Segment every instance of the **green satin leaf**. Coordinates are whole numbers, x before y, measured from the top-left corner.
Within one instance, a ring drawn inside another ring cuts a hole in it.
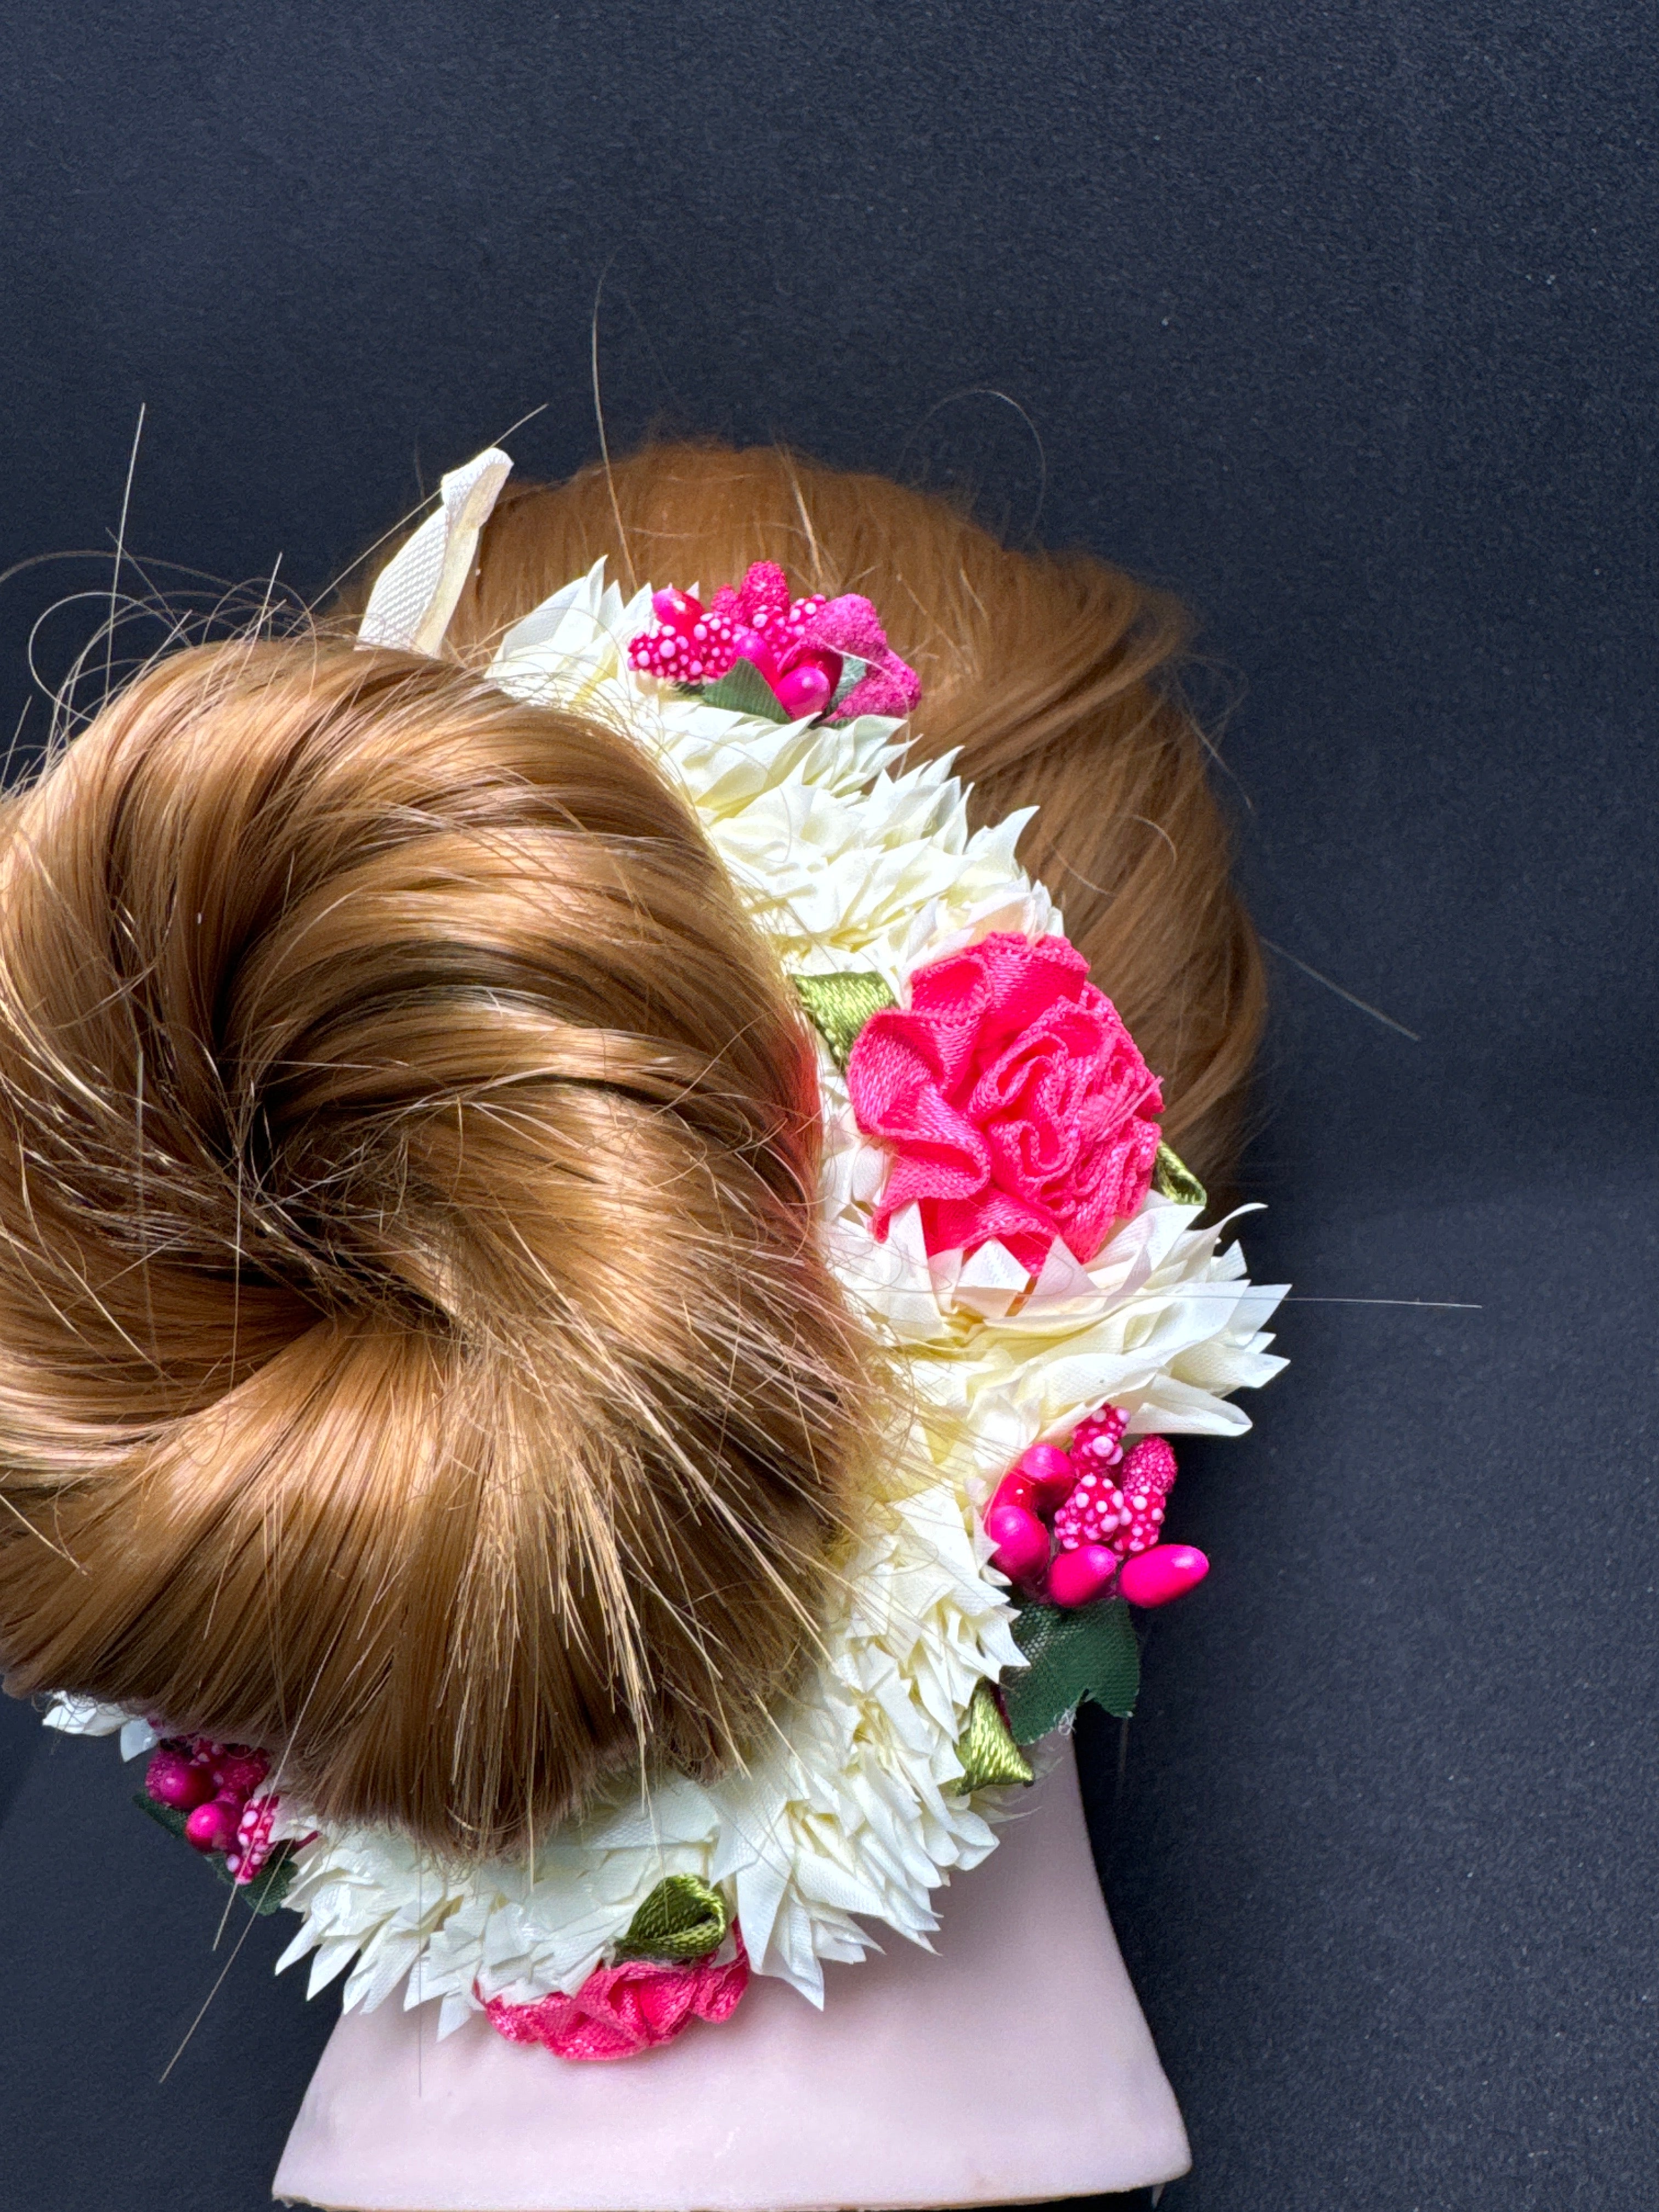
[[[1032,1783],[1035,1772],[1013,1739],[990,1684],[983,1680],[976,1685],[969,1710],[966,1723],[956,1747],[964,1771],[962,1779],[951,1787],[963,1793],[993,1786]]]
[[[731,1925],[732,1910],[722,1892],[694,1875],[678,1874],[666,1876],[651,1892],[635,1912],[615,1954],[618,1960],[645,1958],[683,1961],[702,1957],[719,1948]]]
[[[1021,1609],[1013,1622],[1012,1635],[1030,1663],[1025,1669],[1011,1674],[1003,1687],[1010,1728],[1018,1744],[1035,1742],[1052,1729],[1083,1700],[1091,1699],[1116,1717],[1127,1717],[1133,1709],[1139,1682],[1139,1648],[1126,1602],[1110,1598],[1074,1610],[1034,1603]]]
[[[702,687],[696,695],[704,702],[726,710],[779,722],[787,722],[793,719],[753,662],[741,657],[734,660],[727,673],[715,683]]]
[[[259,1874],[246,1884],[238,1884],[221,1853],[203,1854],[221,1881],[238,1891],[246,1907],[258,1915],[267,1915],[279,1909],[295,1875],[294,1846],[287,1842],[278,1843]],[[185,1814],[151,1798],[146,1791],[135,1794],[132,1802],[178,1839],[188,1843]]]
[[[1204,1186],[1167,1144],[1159,1142],[1152,1177],[1152,1187],[1160,1195],[1181,1204],[1204,1206],[1207,1202],[1207,1194]]]
[[[823,975],[794,976],[794,986],[812,1022],[824,1039],[836,1066],[844,1073],[856,1037],[872,1014],[896,1003],[890,987],[878,973],[850,970]]]
[[[842,655],[842,669],[832,697],[824,712],[829,714],[839,708],[866,675],[870,665],[867,659],[851,654]]]

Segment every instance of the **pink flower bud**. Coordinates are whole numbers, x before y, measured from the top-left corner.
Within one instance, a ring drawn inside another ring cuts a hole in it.
[[[210,1772],[204,1767],[193,1765],[185,1755],[164,1746],[157,1750],[149,1764],[145,1778],[145,1791],[155,1802],[186,1813],[211,1796],[213,1785]]]
[[[1054,1561],[1048,1577],[1048,1595],[1054,1605],[1074,1609],[1091,1602],[1103,1594],[1120,1566],[1116,1554],[1105,1546],[1089,1543],[1075,1550],[1061,1552]]]
[[[1053,1444],[1038,1444],[1028,1449],[1017,1464],[1017,1471],[1031,1480],[1039,1508],[1051,1512],[1064,1501],[1076,1486],[1079,1473],[1066,1451]]]
[[[994,1546],[990,1562],[1016,1583],[1037,1582],[1048,1566],[1050,1549],[1048,1532],[1033,1513],[1016,1504],[994,1505],[987,1514],[984,1530]]]
[[[653,615],[665,628],[684,635],[689,635],[693,626],[703,614],[703,608],[695,598],[672,586],[654,592],[652,602]]]
[[[732,641],[734,659],[745,659],[753,665],[769,684],[775,685],[777,676],[777,662],[775,654],[765,636],[753,627],[739,627],[734,631]]]
[[[1151,1607],[1168,1603],[1196,1586],[1209,1571],[1207,1556],[1194,1547],[1158,1545],[1125,1562],[1119,1583],[1122,1595],[1138,1607]]]
[[[1005,1476],[997,1486],[991,1501],[990,1510],[1004,1507],[1014,1507],[1031,1515],[1037,1515],[1036,1485],[1017,1468]]]
[[[833,686],[823,667],[811,662],[802,662],[779,678],[772,686],[778,698],[793,719],[802,719],[822,712],[832,695]]]
[[[234,1841],[239,1823],[240,1807],[215,1799],[195,1808],[185,1822],[185,1838],[197,1850],[205,1853],[228,1850]]]

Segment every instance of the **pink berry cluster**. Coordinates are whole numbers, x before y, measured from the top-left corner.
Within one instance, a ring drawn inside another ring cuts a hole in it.
[[[634,669],[662,679],[696,686],[716,682],[741,658],[755,665],[792,716],[801,718],[823,711],[829,704],[841,675],[842,654],[804,644],[804,633],[827,603],[821,595],[792,600],[784,571],[774,562],[759,562],[750,566],[740,587],[721,586],[707,609],[692,595],[670,587],[653,596],[653,625],[631,640],[629,654]]]
[[[251,1882],[268,1863],[279,1801],[275,1795],[258,1795],[270,1765],[266,1753],[241,1746],[220,1744],[203,1736],[166,1738],[153,1754],[145,1777],[145,1789],[151,1800],[185,1815],[185,1838],[198,1851],[223,1856],[228,1871],[239,1883]]]
[[[1164,1603],[1194,1585],[1208,1570],[1203,1553],[1160,1541],[1166,1500],[1177,1473],[1174,1452],[1164,1437],[1148,1436],[1124,1451],[1125,1414],[1109,1405],[1079,1425],[1066,1449],[1043,1443],[1030,1448],[1000,1484],[985,1516],[985,1529],[994,1546],[991,1562],[1022,1590],[1060,1607],[1075,1608],[1103,1596],[1115,1581],[1119,1594],[1141,1607]]]
[[[1107,1408],[1079,1426],[1070,1444],[1070,1458],[1082,1468],[1075,1488],[1054,1513],[1054,1533],[1062,1550],[1074,1551],[1091,1542],[1104,1543],[1122,1559],[1150,1550],[1158,1540],[1166,1498],[1177,1473],[1174,1452],[1165,1438],[1153,1435],[1141,1439],[1126,1455],[1121,1443],[1125,1418],[1116,1408]]]

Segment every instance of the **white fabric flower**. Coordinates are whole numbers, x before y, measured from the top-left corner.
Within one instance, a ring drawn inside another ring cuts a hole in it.
[[[82,1696],[58,1693],[43,1717],[43,1725],[67,1734],[94,1736],[119,1735],[121,1758],[128,1761],[153,1749],[161,1740],[160,1733],[149,1719],[130,1713],[125,1708]]]

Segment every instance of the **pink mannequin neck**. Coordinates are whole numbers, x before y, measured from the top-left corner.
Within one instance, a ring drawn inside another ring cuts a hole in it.
[[[480,2018],[438,2044],[434,2006],[343,2016],[327,2046],[291,2134],[274,2185],[283,2201],[365,2212],[822,2212],[823,2208],[963,2207],[1103,2193],[1175,2179],[1190,2162],[1182,2122],[1117,1949],[1097,1883],[1070,1750],[1028,1796],[989,1861],[951,1888],[932,1954],[892,1937],[884,1954],[856,1966],[830,1966],[822,2014],[780,1982],[757,1976],[736,2014],[721,2027],[696,2025],[665,2049],[611,2064],[575,2064],[504,2041]]]

